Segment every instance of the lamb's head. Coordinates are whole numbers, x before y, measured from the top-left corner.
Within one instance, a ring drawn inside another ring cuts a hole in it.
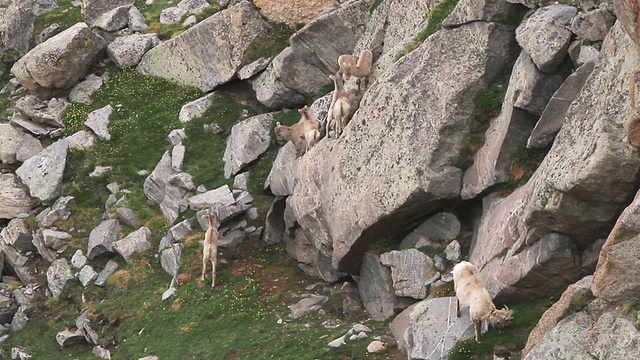
[[[486,321],[496,327],[504,327],[508,325],[512,319],[513,315],[513,310],[508,309],[505,305],[504,309],[494,309],[487,315]]]
[[[281,123],[279,122],[277,122],[275,127],[274,130],[276,137],[277,140],[280,141],[286,140],[287,133],[288,131],[288,127],[281,125]]]
[[[215,222],[215,220],[216,222],[218,217],[216,212],[208,211],[207,212],[207,213],[203,215],[203,218],[211,220]]]

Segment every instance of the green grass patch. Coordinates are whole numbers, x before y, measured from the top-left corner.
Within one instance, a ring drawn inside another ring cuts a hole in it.
[[[477,342],[473,339],[459,340],[449,353],[449,360],[489,360],[493,359],[493,354],[495,350],[501,349],[512,353],[516,353],[522,350],[526,344],[530,332],[538,322],[542,315],[557,299],[552,298],[525,303],[518,304],[510,307],[513,311],[513,321],[506,327],[501,329],[490,327],[488,332],[484,334],[480,343]],[[464,309],[461,311],[469,311]]]
[[[285,23],[275,23],[271,22],[268,29],[264,34],[259,36],[248,46],[243,55],[242,64],[249,64],[263,57],[269,58],[277,55],[289,45],[288,39],[300,28],[293,27]]]
[[[12,115],[7,109],[10,104],[10,95],[7,91],[6,93],[0,94],[0,116],[5,119],[6,119]],[[0,76],[0,90],[4,89],[7,85],[11,76],[8,68]]]
[[[469,131],[465,136],[460,158],[456,165],[463,170],[469,167],[473,164],[475,153],[484,145],[485,137],[485,133],[489,127],[491,120],[499,115],[504,97],[506,92],[506,85],[499,83],[495,83],[485,89],[482,89],[477,92],[474,98],[474,103],[475,107],[470,126]]]
[[[399,244],[397,240],[389,237],[382,237],[375,240],[369,245],[368,250],[369,250],[378,255],[394,250],[397,250]]]
[[[262,110],[259,104],[253,100],[242,104],[236,101],[228,94],[221,92],[216,92],[213,96],[213,102],[201,117],[193,119],[184,125],[187,138],[182,141],[186,149],[183,170],[192,175],[195,183],[204,185],[209,189],[216,188],[225,184],[232,185],[232,179],[225,179],[223,170],[224,166],[223,156],[226,145],[226,138],[234,124],[246,118],[241,117],[244,109],[250,116],[255,115]],[[215,122],[224,130],[220,135],[203,131],[204,126]]]
[[[58,7],[50,12],[41,15],[35,18],[31,42],[31,48],[35,45],[34,39],[36,35],[40,34],[44,29],[54,24],[58,24],[59,25],[58,29],[51,34],[53,36],[80,22],[84,21],[81,14],[81,7],[72,5],[72,0],[58,0]]]
[[[64,135],[69,135],[83,128],[88,115],[91,111],[110,105],[115,109],[110,117],[109,131],[112,139],[105,141],[99,140],[88,150],[70,150],[65,173],[65,195],[73,195],[80,207],[94,207],[102,205],[107,195],[105,185],[115,180],[123,188],[141,187],[144,177],[138,174],[139,169],[153,170],[165,150],[169,149],[170,145],[166,139],[167,134],[173,129],[182,127],[177,117],[183,104],[198,97],[202,93],[194,88],[180,86],[163,79],[142,75],[132,69],[122,71],[115,68],[109,68],[109,80],[99,89],[92,94],[90,104],[72,103],[63,111],[63,120],[66,126]],[[88,176],[96,166],[113,166],[112,170],[98,177]]]
[[[442,24],[448,15],[453,11],[460,0],[443,0],[428,14],[426,27],[421,31],[416,36],[411,42],[406,45],[401,53],[397,55],[396,60],[416,49],[418,47],[430,36],[442,28]]]
[[[163,10],[169,7],[177,5],[177,2],[165,1],[155,1],[148,5],[145,0],[137,0],[134,5],[138,8],[145,18],[148,28],[144,31],[147,33],[156,33],[161,40],[168,40],[190,28],[182,25],[185,19],[191,15],[188,13],[183,15],[181,19],[177,22],[169,24],[164,24],[160,23],[160,16]],[[194,14],[199,22],[211,16],[219,11],[218,6],[212,3],[212,6],[205,9],[198,13]]]

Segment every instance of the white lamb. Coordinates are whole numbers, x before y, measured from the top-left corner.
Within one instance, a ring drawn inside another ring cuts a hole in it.
[[[453,270],[454,286],[457,299],[457,317],[460,317],[460,303],[469,307],[470,317],[473,322],[476,335],[476,341],[481,342],[482,330],[488,330],[488,324],[499,327],[506,326],[512,318],[513,312],[506,307],[502,310],[498,310],[493,303],[490,295],[479,278],[477,270],[473,264],[463,261],[456,265]]]

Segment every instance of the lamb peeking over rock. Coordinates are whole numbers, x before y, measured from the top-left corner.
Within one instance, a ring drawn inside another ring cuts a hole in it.
[[[463,261],[456,265],[453,270],[454,285],[457,301],[457,317],[460,317],[460,303],[469,307],[470,317],[473,322],[476,335],[475,337],[477,342],[481,342],[482,330],[486,331],[489,325],[500,327],[506,326],[512,318],[513,311],[506,308],[498,310],[493,303],[491,297],[479,277],[475,266],[469,262]]]
[[[358,88],[361,89],[361,79],[363,82],[370,73],[372,68],[372,52],[366,49],[361,51],[359,56],[345,54],[338,57],[338,62],[339,68],[338,73],[341,77],[344,73],[345,80],[349,80],[351,76],[358,78]],[[366,89],[366,82],[365,87]]]
[[[307,106],[306,106],[298,111],[303,115],[303,121],[297,123],[291,126],[281,125],[278,121],[274,130],[277,140],[287,140],[293,142],[296,149],[297,156],[301,156],[304,154],[320,140],[320,122],[312,116]]]

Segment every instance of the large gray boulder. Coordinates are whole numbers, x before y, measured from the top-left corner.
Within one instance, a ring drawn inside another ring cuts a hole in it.
[[[474,327],[467,310],[462,308],[461,317],[456,317],[456,297],[442,297],[425,300],[417,304],[409,314],[409,328],[406,334],[407,354],[409,360],[428,359],[447,359],[449,352],[458,340],[474,338]]]
[[[461,229],[461,225],[459,220],[454,213],[442,212],[434,215],[421,224],[402,240],[399,246],[400,249],[408,249],[425,245],[421,244],[421,240],[428,239],[428,240],[442,245],[456,238],[459,234]]]
[[[2,123],[0,126],[0,163],[7,165],[16,163],[17,159],[17,155],[18,149],[24,137],[24,133],[15,126],[11,124],[7,123]]]
[[[27,1],[13,1],[9,3],[9,6],[0,13],[1,22],[0,23],[0,62],[4,62],[9,63],[14,62],[27,53],[29,49],[29,40],[33,31],[36,14],[34,12],[34,0]]]
[[[146,227],[142,227],[123,238],[123,239],[113,242],[113,249],[123,257],[128,262],[137,254],[145,252],[151,249],[151,230]]]
[[[512,71],[512,75],[509,82],[509,86],[514,88],[512,96],[513,106],[524,110],[535,115],[540,116],[552,96],[564,81],[564,77],[558,74],[545,74],[538,69],[526,52],[522,51],[515,64]]]
[[[569,286],[557,302],[544,312],[541,319],[529,335],[525,348],[522,351],[522,358],[526,357],[530,350],[541,342],[546,334],[554,328],[558,322],[575,312],[580,310],[593,296],[590,289],[592,282],[593,276],[590,275],[585,277],[576,283]]]
[[[394,315],[394,310],[396,302],[396,298],[390,269],[381,264],[378,256],[373,253],[368,253],[363,257],[360,269],[360,275],[358,287],[363,304],[372,319],[378,321],[387,319]]]
[[[638,173],[640,169],[640,158],[636,149],[627,141],[627,135],[622,126],[630,111],[629,92],[615,84],[627,80],[640,66],[640,53],[620,25],[614,25],[603,47],[602,61],[597,64],[578,97],[569,109],[564,124],[548,154],[526,185],[522,186],[504,198],[495,197],[488,201],[478,229],[476,242],[469,258],[475,264],[485,266],[481,273],[488,279],[502,279],[515,269],[499,265],[512,261],[512,257],[533,256],[534,247],[550,233],[565,234],[570,240],[565,240],[566,250],[574,251],[586,248],[600,238],[606,237],[620,210],[635,192]],[[565,289],[568,281],[575,281],[581,277],[575,270],[576,265],[571,265],[572,271],[562,281],[549,281],[546,285],[546,292],[559,292]],[[548,274],[563,274],[551,262],[547,268]],[[574,254],[562,261],[564,266],[568,266]],[[492,292],[496,295],[504,285],[497,285]],[[495,284],[506,284],[501,280],[487,282]],[[522,287],[528,288],[528,283],[522,283]]]
[[[15,218],[8,222],[6,227],[0,230],[0,238],[4,243],[12,246],[23,253],[36,250],[32,242],[32,231],[25,220],[21,218]]]
[[[639,298],[640,280],[640,270],[637,265],[639,245],[640,240],[637,235],[640,231],[640,220],[637,216],[640,212],[640,193],[638,193],[631,204],[623,211],[602,248],[594,276],[592,288],[595,295],[608,301],[615,302],[625,301]]]
[[[500,114],[490,122],[489,128],[485,133],[485,140],[483,145],[475,154],[473,164],[465,171],[462,188],[460,195],[462,199],[471,199],[480,195],[493,186],[511,180],[511,165],[519,145],[529,137],[536,122],[536,117],[520,107],[526,107],[538,94],[532,93],[528,85],[532,85],[551,76],[538,76],[540,73],[535,67],[526,53],[522,52],[515,64],[503,102]],[[522,78],[538,78],[530,82]],[[518,101],[520,108],[515,106]],[[541,108],[539,104],[536,108]]]
[[[42,98],[50,98],[59,94],[66,95],[78,80],[86,76],[91,66],[101,55],[106,45],[105,40],[93,33],[85,23],[78,23],[35,47],[17,61],[11,70],[22,85]]]
[[[416,217],[425,217],[425,209],[435,213],[442,206],[458,197],[463,172],[454,166],[462,147],[464,135],[468,130],[474,106],[473,97],[478,90],[486,86],[497,74],[513,50],[513,34],[510,28],[494,24],[476,22],[453,29],[444,29],[431,36],[415,51],[401,59],[366,91],[358,110],[340,138],[320,141],[300,162],[298,182],[290,199],[297,222],[313,236],[316,245],[331,250],[333,264],[339,271],[354,272],[368,244],[387,233],[401,233],[414,224]],[[449,59],[466,59],[453,62]]]
[[[122,6],[131,6],[135,4],[135,0],[82,0],[82,7],[81,11],[84,19],[87,24],[92,25],[100,17],[104,14],[112,10]]]
[[[117,234],[120,230],[120,225],[118,221],[113,219],[103,221],[90,232],[89,237],[87,253],[87,258],[92,259],[99,255],[113,253],[113,243]]]
[[[237,214],[242,210],[236,205],[236,201],[228,185],[223,186],[200,194],[198,194],[188,198],[189,208],[196,211],[210,209],[217,211],[219,221],[223,221],[232,216]]]
[[[394,290],[396,296],[405,297],[411,297],[420,300],[426,298],[428,287],[430,284],[430,280],[436,273],[433,268],[433,261],[425,254],[416,249],[408,249],[406,250],[386,252],[380,256],[380,261],[382,265],[388,266],[391,270]]]
[[[71,268],[66,258],[61,258],[56,260],[55,260],[47,270],[46,272],[47,280],[48,287],[54,299],[58,299],[64,289],[65,286],[68,281],[74,279],[74,276]]]
[[[306,97],[312,97],[321,91],[323,87],[332,81],[327,77],[338,70],[337,59],[341,54],[351,54],[359,37],[363,33],[370,3],[364,0],[357,0],[344,3],[335,9],[322,14],[294,34],[289,40],[290,46],[276,56],[272,62],[264,72],[253,80],[252,85],[258,100],[269,108],[278,109],[285,107],[293,107],[304,104]]]
[[[549,73],[554,72],[566,57],[572,34],[568,27],[571,21],[578,11],[576,7],[562,4],[554,4],[537,9],[532,15],[518,26],[516,33],[516,38],[518,42],[523,49],[531,58],[536,65],[541,71]]]
[[[140,62],[145,53],[161,42],[155,34],[136,34],[118,37],[107,46],[107,53],[116,66],[123,69],[135,66]]]
[[[271,130],[273,119],[273,113],[266,113],[252,117],[237,123],[232,127],[231,132],[226,141],[226,148],[223,156],[224,164],[224,175],[227,179],[236,174],[245,167],[256,159],[269,148],[271,141]]]
[[[277,196],[287,196],[292,194],[297,177],[297,168],[299,160],[297,159],[295,146],[289,141],[279,149],[275,160],[264,184],[265,189],[269,189],[272,195]]]
[[[164,78],[187,85],[197,86],[204,91],[209,91],[218,86],[231,80],[242,66],[242,57],[248,46],[260,35],[267,31],[267,24],[261,17],[255,6],[246,0],[239,4],[222,11],[201,22],[190,29],[152,49],[143,56],[137,68],[140,73]]]
[[[68,147],[68,141],[65,139],[61,139],[52,144],[37,155],[27,160],[16,170],[16,174],[27,187],[32,197],[34,197],[45,203],[51,201],[59,196],[62,189],[62,180],[65,167]]]
[[[564,358],[581,359],[633,359],[640,358],[640,349],[637,345],[640,340],[640,335],[633,322],[614,311],[607,312],[599,316],[594,316],[585,311],[581,311],[564,319],[545,336],[543,340],[528,353],[524,360],[540,360]]]
[[[595,62],[590,62],[581,66],[567,78],[557,91],[552,96],[537,122],[527,142],[527,147],[538,149],[550,147],[556,135],[562,126],[570,104],[575,100],[595,66]]]
[[[605,7],[596,9],[581,13],[574,17],[571,23],[571,31],[576,34],[580,38],[592,42],[605,40],[604,39],[611,27],[615,23],[616,19]]]

